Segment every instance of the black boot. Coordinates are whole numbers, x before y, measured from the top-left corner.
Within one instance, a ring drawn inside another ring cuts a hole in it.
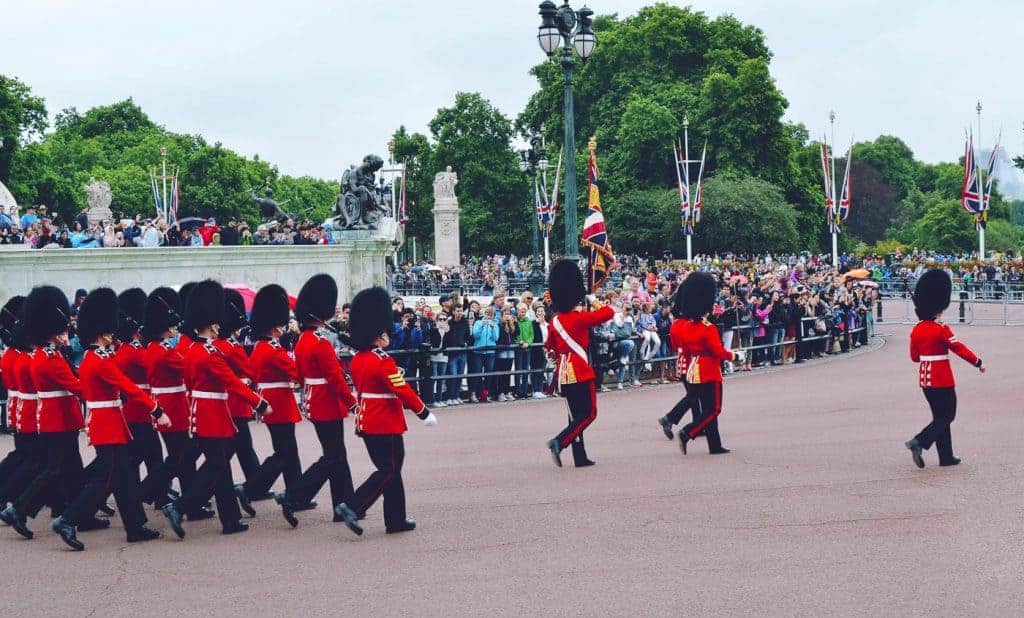
[[[295,505],[294,510],[297,512],[303,511],[314,510],[317,508],[318,504],[315,500],[311,500],[301,505]]]
[[[98,509],[98,512],[103,514],[109,517],[115,515],[115,509],[106,504],[102,504]]]
[[[0,519],[9,525],[20,535],[26,539],[31,540],[34,536],[33,532],[27,528],[25,517],[16,511],[13,505],[0,512]]]
[[[173,531],[179,539],[184,539],[185,535],[185,531],[182,525],[182,516],[173,502],[164,506],[161,510],[169,522]]]
[[[913,438],[905,443],[906,448],[910,450],[912,454],[912,458],[916,466],[923,469],[926,466],[922,456],[923,450],[919,442],[914,438]]]
[[[732,451],[729,449],[721,446],[714,449],[709,449],[709,453],[713,455],[730,453]]]
[[[667,439],[672,440],[673,436],[672,425],[667,416],[661,416],[658,420],[660,426],[663,432]]]
[[[69,524],[64,521],[63,517],[58,517],[51,525],[51,529],[60,536],[67,545],[76,551],[81,551],[85,548],[83,543],[76,538],[75,527]]]
[[[547,442],[547,446],[551,454],[552,458],[554,462],[557,467],[562,467],[562,463],[560,457],[561,448],[559,443],[557,439],[552,439]]]
[[[386,526],[386,533],[389,534],[399,533],[414,530],[416,527],[416,522],[410,518],[406,518],[404,521],[395,526]]]
[[[244,485],[235,485],[234,490],[240,506],[250,517],[254,517],[256,513],[246,492]]]
[[[584,445],[581,442],[575,441],[572,444],[572,448],[575,467],[587,467],[592,466],[596,463],[588,458]]]
[[[186,514],[189,521],[200,521],[213,518],[217,515],[211,506],[204,506],[191,513]]]
[[[680,449],[683,455],[687,455],[688,442],[693,439],[689,436],[685,429],[679,431],[679,443]]]
[[[243,532],[249,530],[249,524],[240,521],[233,525],[225,526],[222,530],[222,534],[227,535],[235,534]]]
[[[358,535],[363,535],[363,528],[359,525],[357,515],[344,503],[339,503],[334,510],[335,515],[341,517],[348,528],[354,533]]]
[[[137,529],[127,532],[127,542],[132,543],[149,541],[157,539],[161,537],[161,533],[146,526],[143,525]]]
[[[92,519],[87,519],[78,525],[77,530],[83,532],[110,528],[110,520],[101,518],[93,517]]]
[[[945,467],[951,466],[955,466],[960,464],[962,460],[959,458],[954,456],[951,460],[944,462],[940,462],[940,466]]]
[[[275,500],[282,510],[283,517],[292,528],[296,528],[299,522],[295,515],[295,510],[292,506],[285,493],[280,493],[275,496]]]

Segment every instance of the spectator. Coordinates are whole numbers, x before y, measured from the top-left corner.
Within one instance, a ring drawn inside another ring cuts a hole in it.
[[[448,332],[443,339],[443,347],[447,350],[448,358],[448,385],[446,397],[446,404],[450,406],[461,404],[461,389],[463,377],[467,367],[467,351],[459,348],[466,348],[469,344],[470,333],[468,323],[464,316],[463,306],[454,306]]]
[[[207,246],[211,244],[214,234],[219,233],[220,229],[217,225],[214,217],[209,217],[204,225],[200,228],[198,232],[202,242],[202,245]]]
[[[429,340],[433,351],[431,358],[431,376],[434,382],[434,389],[431,397],[434,407],[445,407],[447,404],[445,399],[446,377],[448,373],[448,358],[444,343],[450,329],[449,322],[449,314],[442,310],[436,317],[436,329],[431,331]]]
[[[630,384],[635,387],[643,386],[639,380],[635,352],[635,343],[632,338],[635,331],[633,319],[629,311],[624,306],[620,306],[610,326],[613,344],[613,354],[617,356],[619,364],[617,375],[618,381],[617,388],[622,391],[624,382],[627,376],[631,378]]]
[[[230,217],[228,221],[227,226],[220,231],[220,240],[222,245],[227,246],[237,246],[239,243],[239,228],[238,223],[235,217]]]
[[[9,234],[12,227],[14,223],[11,217],[6,213],[6,209],[0,205],[0,232],[5,232]]]
[[[88,205],[82,207],[79,213],[75,217],[73,221],[79,225],[81,230],[86,230],[90,227],[90,223],[88,215],[89,207]]]
[[[533,343],[534,333],[533,322],[528,315],[529,309],[526,304],[521,302],[516,306],[517,316],[517,332],[515,340],[516,347],[514,359],[517,373],[515,377],[516,386],[515,397],[524,398],[530,396],[531,378],[530,372],[532,352],[531,347]]]
[[[494,371],[496,353],[494,347],[498,342],[499,327],[495,317],[494,307],[489,306],[483,309],[482,316],[474,325],[473,332],[474,350],[471,357],[471,363],[470,373],[488,373]],[[494,379],[491,375],[480,378],[471,379],[471,401],[486,402],[495,390],[493,386]]]
[[[424,341],[423,333],[418,320],[413,310],[409,308],[402,311],[394,326],[394,337],[391,342],[390,349],[396,352],[395,357],[396,363],[405,370],[405,377],[410,378],[417,376],[418,363],[417,352]]]
[[[533,370],[531,377],[534,398],[541,399],[546,398],[545,392],[545,371],[547,363],[546,349],[543,345],[547,343],[549,326],[546,319],[546,310],[542,302],[534,302],[532,310],[535,317],[532,321],[534,346],[531,350],[531,366]]]
[[[495,376],[494,387],[498,401],[504,402],[512,399],[510,392],[510,378],[507,374],[512,370],[515,353],[514,349],[516,337],[518,333],[518,326],[512,314],[511,307],[503,306],[500,310],[500,315],[496,357],[495,358],[495,371],[507,375]]]
[[[27,230],[32,226],[39,221],[39,217],[37,215],[35,206],[30,205],[26,209],[26,214],[23,215],[20,220],[20,225],[23,230]]]
[[[645,364],[644,367],[645,371],[651,371],[651,367],[649,362],[657,353],[660,349],[661,345],[661,340],[658,334],[657,321],[654,314],[655,306],[653,302],[642,303],[641,312],[637,319],[637,331],[641,338],[640,349],[638,353],[638,362],[641,358]]]

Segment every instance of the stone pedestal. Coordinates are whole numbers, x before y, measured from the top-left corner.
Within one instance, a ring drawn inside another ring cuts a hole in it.
[[[95,225],[103,221],[111,221],[113,216],[112,212],[109,207],[112,201],[112,195],[110,187],[108,183],[98,181],[94,178],[91,178],[89,183],[85,187],[89,207],[88,214],[88,218],[90,225]]]
[[[434,181],[434,191],[435,203],[432,211],[434,216],[434,264],[441,266],[457,266],[460,262],[461,253],[460,248],[459,206],[454,191],[455,185],[459,182],[456,174],[449,165],[445,171],[437,174]]]

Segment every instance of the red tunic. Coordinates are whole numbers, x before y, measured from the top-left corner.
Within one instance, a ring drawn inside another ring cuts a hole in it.
[[[137,338],[119,346],[113,356],[117,366],[123,374],[129,378],[138,389],[149,392],[151,387],[148,382],[146,360],[146,348]],[[152,406],[148,407],[141,398],[132,398],[124,405],[124,414],[128,423],[152,423]]]
[[[252,385],[254,379],[250,359],[246,354],[244,346],[233,337],[223,339],[216,339],[213,344],[220,350],[228,364],[239,379],[248,385]],[[233,418],[253,419],[253,409],[244,400],[236,395],[229,394],[228,405]]]
[[[263,423],[272,424],[299,423],[301,418],[292,386],[299,382],[298,370],[294,361],[277,340],[259,340],[253,350],[250,360],[254,375],[255,387],[262,397],[269,402],[273,412],[262,417]]]
[[[184,380],[184,358],[177,348],[166,340],[162,342],[151,342],[147,347],[145,353],[145,362],[147,379],[151,389],[152,396],[164,411],[171,423],[169,427],[157,426],[160,432],[185,432],[189,430],[189,408]]]
[[[670,335],[673,345],[691,356],[686,375],[687,381],[692,384],[722,382],[721,362],[734,360],[735,356],[733,352],[724,348],[717,328],[706,320],[695,322],[688,320],[679,320],[673,325]]]
[[[358,352],[352,359],[350,370],[358,395],[359,403],[356,421],[356,431],[361,434],[384,435],[402,434],[407,430],[404,409],[408,409],[418,414],[424,411],[425,405],[408,383],[392,358],[380,348]]]
[[[16,348],[8,348],[0,358],[0,377],[7,392],[8,426],[18,430],[18,403],[19,391],[15,369],[16,357],[21,354]]]
[[[194,435],[204,438],[232,438],[236,431],[227,402],[229,394],[238,396],[250,406],[255,407],[261,403],[262,399],[237,377],[222,354],[215,345],[205,340],[198,339],[190,346],[185,357],[185,382],[191,392],[191,422]]]
[[[304,387],[304,398],[307,416],[314,421],[329,421],[345,419],[348,415],[348,411],[356,401],[344,376],[341,365],[329,340],[319,336],[314,330],[307,330],[302,332],[295,346],[295,355],[298,372]]]
[[[17,431],[21,433],[38,433],[38,400],[35,387],[31,375],[32,353],[20,352],[14,360],[13,366],[15,378],[19,393],[17,420],[18,424]]]
[[[568,384],[588,381],[595,378],[594,372],[587,359],[589,347],[590,329],[611,320],[614,316],[614,311],[609,305],[595,311],[571,311],[557,314],[556,318],[562,328],[578,345],[580,349],[578,354],[563,337],[554,323],[553,319],[545,347],[558,355],[557,370],[558,384]]]
[[[949,352],[951,351],[973,365],[978,366],[979,359],[968,347],[957,339],[948,325],[934,320],[921,320],[913,329],[910,336],[910,356],[912,361],[919,363],[919,385],[923,388],[943,388],[954,387],[955,383],[949,359]]]
[[[64,356],[51,344],[36,350],[30,362],[30,371],[39,399],[37,413],[40,433],[49,433],[79,431],[85,427],[79,397],[81,393],[80,383]]]
[[[151,412],[156,408],[156,404],[147,393],[137,386],[134,381],[122,372],[115,357],[115,353],[101,348],[90,348],[85,354],[79,367],[82,395],[88,414],[87,433],[92,446],[127,444],[132,437],[128,425],[128,420],[121,399],[122,393],[126,396],[129,403],[147,410],[152,421]]]
[[[691,321],[684,318],[679,318],[674,320],[670,327],[669,337],[671,347],[677,354],[676,368],[677,376],[681,379],[685,379],[691,360],[691,356],[687,349],[683,347],[680,339],[682,332]]]

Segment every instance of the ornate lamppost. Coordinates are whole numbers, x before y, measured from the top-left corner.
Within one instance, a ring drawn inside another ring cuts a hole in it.
[[[540,222],[538,217],[536,199],[536,189],[538,181],[538,175],[543,174],[548,169],[549,163],[547,153],[542,134],[532,133],[528,137],[530,148],[519,150],[520,157],[519,166],[520,170],[534,181],[532,216],[533,228],[532,238],[531,269],[527,279],[531,290],[537,295],[541,293],[545,278],[541,268],[541,260],[539,254],[539,230]],[[540,130],[543,132],[543,125]]]
[[[565,176],[565,211],[564,215],[565,235],[565,258],[579,260],[579,233],[577,229],[577,212],[573,91],[573,73],[576,65],[575,54],[584,62],[590,57],[596,45],[596,37],[591,28],[593,11],[585,6],[578,12],[571,8],[567,0],[559,7],[551,0],[546,0],[539,5],[542,22],[538,30],[537,39],[542,50],[551,59],[561,47],[560,63],[564,71],[564,128]]]

